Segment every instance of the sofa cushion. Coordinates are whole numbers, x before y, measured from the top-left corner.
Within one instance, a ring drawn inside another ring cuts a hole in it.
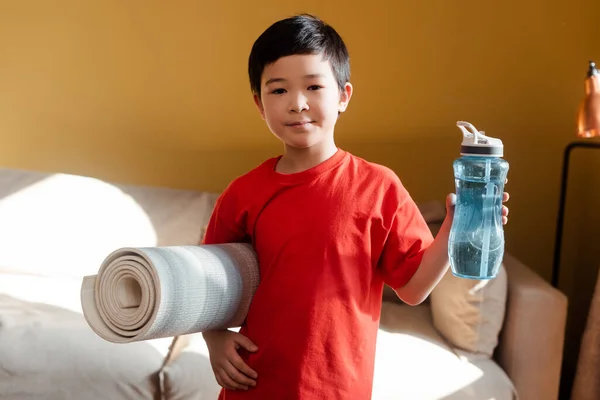
[[[47,304],[30,302],[0,294],[0,397],[27,400],[39,399],[56,400],[72,399],[91,400],[102,399],[123,400],[154,399],[158,394],[158,372],[164,356],[147,342],[118,345],[103,340],[92,332],[81,315],[73,311]]]
[[[446,341],[434,328],[429,305],[421,305],[415,307],[384,302],[382,310],[381,327],[378,336],[375,370],[373,400],[394,399],[421,399],[425,400],[442,399],[478,399],[513,400],[515,396],[514,387],[502,369],[492,360],[482,360],[478,363],[461,356],[451,348]]]
[[[174,361],[164,367],[161,373],[161,379],[163,383],[163,393],[165,393],[165,400],[216,400],[221,389],[216,381],[209,359],[209,353],[205,342],[201,334],[188,335],[189,343]]]
[[[458,349],[468,352],[471,358],[480,356],[484,358],[491,357],[498,343],[498,337],[503,325],[507,298],[507,277],[505,267],[502,265],[496,278],[489,280],[474,280],[455,277],[450,269],[430,294],[430,300],[433,322],[434,326],[450,344]]]

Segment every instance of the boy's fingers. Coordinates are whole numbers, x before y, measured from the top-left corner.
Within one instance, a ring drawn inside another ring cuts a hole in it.
[[[220,386],[224,388],[229,389],[229,387],[225,384],[221,378],[220,373],[216,373],[215,376],[216,380],[219,385]]]
[[[248,386],[255,386],[256,382],[240,372],[233,364],[229,363],[225,368],[225,370],[231,379],[238,384],[246,386],[246,390]]]
[[[508,192],[504,192],[503,195],[503,200],[501,201],[505,202],[509,200],[510,196]]]
[[[456,205],[456,195],[455,193],[451,193],[446,196],[446,210],[449,211],[453,210],[453,209]]]
[[[239,390],[237,389],[245,390],[248,388],[236,382],[231,378],[225,369],[221,369],[220,372],[220,377],[223,383],[225,384],[224,387],[231,390]]]
[[[229,389],[224,383],[221,378],[219,373],[215,374],[215,375],[218,385],[224,388]]]
[[[256,379],[257,377],[257,373],[247,365],[239,355],[236,351],[230,359],[230,361],[235,368],[236,368],[247,376]]]
[[[246,349],[247,351],[254,352],[258,350],[258,347],[249,339],[243,335],[238,333],[235,337],[234,339],[237,344],[242,347]]]

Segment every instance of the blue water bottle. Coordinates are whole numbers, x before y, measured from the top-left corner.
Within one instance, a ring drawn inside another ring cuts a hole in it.
[[[457,277],[482,280],[496,277],[504,255],[504,233],[502,221],[502,200],[505,182],[509,168],[508,162],[503,159],[503,144],[501,140],[487,136],[468,122],[458,121],[457,125],[464,134],[459,158],[453,162],[456,192],[456,201],[454,217],[449,238],[448,249],[452,273]]]

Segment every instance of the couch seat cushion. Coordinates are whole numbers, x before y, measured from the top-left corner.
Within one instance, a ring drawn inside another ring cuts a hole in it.
[[[477,399],[511,400],[515,398],[513,386],[509,379],[499,366],[491,359],[481,359],[471,361],[455,352],[437,332],[433,326],[429,304],[415,307],[384,302],[377,347],[373,395],[373,400],[396,399],[446,400]]]
[[[32,399],[64,400],[68,399],[87,400],[105,399],[120,400],[156,399],[158,394],[158,374],[171,339],[125,344],[116,344],[103,340],[90,329],[81,313],[79,295],[81,281],[77,279],[61,279],[20,275],[0,274],[0,397],[25,400]]]

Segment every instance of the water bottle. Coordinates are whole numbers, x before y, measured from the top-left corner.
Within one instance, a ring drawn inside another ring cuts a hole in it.
[[[468,122],[458,121],[457,125],[463,133],[460,155],[453,163],[456,193],[456,202],[453,222],[450,231],[448,249],[452,273],[458,277],[481,280],[494,278],[497,274],[504,255],[504,233],[502,221],[502,199],[509,166],[508,162],[503,159],[503,144],[501,140],[487,136]]]

